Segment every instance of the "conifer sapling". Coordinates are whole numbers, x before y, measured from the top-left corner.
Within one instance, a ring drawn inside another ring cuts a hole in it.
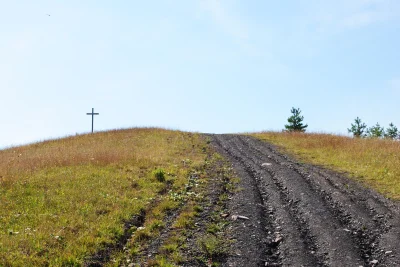
[[[353,134],[355,138],[356,137],[358,138],[362,137],[365,137],[366,135],[365,133],[367,126],[364,122],[363,124],[361,120],[359,117],[357,117],[354,124],[351,124],[351,128],[348,128],[348,132]]]
[[[304,117],[300,115],[301,113],[301,112],[300,108],[295,109],[297,108],[292,107],[291,111],[292,115],[287,119],[289,123],[290,124],[285,125],[286,131],[293,132],[305,132],[308,126],[306,123],[305,125],[302,123],[304,119]]]

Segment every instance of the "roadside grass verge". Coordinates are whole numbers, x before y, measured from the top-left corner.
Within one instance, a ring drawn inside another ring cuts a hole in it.
[[[324,166],[333,170],[346,172],[355,179],[373,188],[387,197],[396,200],[400,200],[400,142],[390,140],[368,139],[353,138],[329,134],[274,132],[251,133],[250,135],[269,142],[276,145],[285,151],[302,161]]]
[[[225,205],[228,199],[219,196],[232,193],[236,188],[237,178],[233,177],[232,170],[219,154],[214,153],[210,148],[206,148],[207,157],[201,165],[191,166],[184,185],[179,188],[171,189],[165,194],[159,196],[146,212],[146,217],[141,227],[131,227],[131,236],[120,251],[116,251],[105,266],[179,266],[206,265],[212,261],[212,266],[218,266],[220,261],[227,255],[230,243],[226,236],[227,218],[220,215],[226,214]],[[207,226],[218,225],[211,234],[207,230]],[[218,238],[218,250],[213,246]],[[186,161],[185,166],[189,167]]]
[[[149,128],[120,130],[83,135],[7,149],[0,151],[0,266],[41,266],[82,265],[86,258],[119,239],[124,234],[126,221],[145,210],[158,198],[168,190],[179,191],[185,186],[190,170],[204,162],[207,144],[200,135],[176,131]],[[172,201],[160,201],[159,216],[150,221],[148,230],[154,232],[163,227],[162,217],[164,213],[177,205]],[[147,239],[144,231],[140,239]]]

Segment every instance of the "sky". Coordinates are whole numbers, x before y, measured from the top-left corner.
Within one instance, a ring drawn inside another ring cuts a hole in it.
[[[86,115],[93,108],[99,113],[94,122],[95,131],[132,127],[157,126],[188,131],[215,133],[228,133],[283,129],[292,107],[300,108],[309,132],[322,132],[344,134],[358,115],[369,127],[379,122],[383,127],[392,122],[400,128],[400,1],[396,0],[181,0],[124,1],[83,0],[0,0],[0,148],[71,135],[91,132],[91,116]]]

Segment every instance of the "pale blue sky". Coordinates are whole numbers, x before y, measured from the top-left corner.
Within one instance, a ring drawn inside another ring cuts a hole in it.
[[[300,107],[311,131],[323,131],[343,134],[357,115],[369,125],[379,122],[385,127],[391,122],[400,127],[400,1],[396,0],[198,0],[108,1],[58,0],[12,1],[0,0],[0,86],[1,94],[0,117],[0,148],[13,145],[90,131],[91,118],[85,114],[93,108],[101,114],[95,118],[95,130],[102,130],[140,126],[159,126],[191,131],[219,133],[270,130],[282,130],[292,107]]]

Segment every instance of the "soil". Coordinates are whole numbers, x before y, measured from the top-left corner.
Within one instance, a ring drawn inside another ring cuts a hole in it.
[[[209,135],[216,150],[228,159],[241,180],[239,184],[240,190],[232,196],[227,205],[231,220],[229,232],[236,241],[232,246],[232,250],[223,266],[400,266],[400,205],[363,186],[341,174],[316,166],[300,163],[292,158],[280,153],[275,146],[248,136],[234,135]],[[236,218],[232,215],[245,216]]]

